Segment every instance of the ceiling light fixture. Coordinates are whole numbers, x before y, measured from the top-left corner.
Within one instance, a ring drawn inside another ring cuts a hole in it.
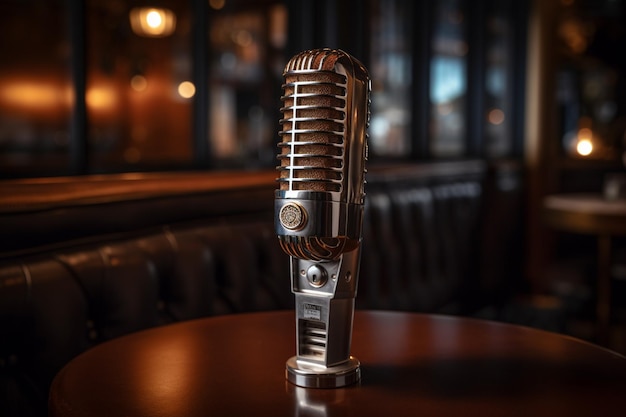
[[[149,37],[165,37],[170,35],[174,32],[176,25],[176,16],[171,10],[163,8],[144,7],[140,8],[133,8],[130,12],[130,21],[133,32],[140,36]]]

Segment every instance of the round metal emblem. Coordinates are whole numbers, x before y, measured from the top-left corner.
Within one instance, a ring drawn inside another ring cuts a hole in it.
[[[281,209],[279,215],[279,219],[282,225],[286,228],[290,230],[297,230],[303,228],[306,222],[305,210],[299,205],[295,203],[286,203]]]

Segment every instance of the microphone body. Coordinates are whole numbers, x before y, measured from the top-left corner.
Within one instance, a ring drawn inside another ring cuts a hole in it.
[[[284,70],[284,84],[279,161],[279,187],[275,194],[275,228],[281,247],[290,256],[291,284],[295,297],[296,315],[297,355],[287,361],[287,379],[298,386],[328,388],[349,385],[360,380],[360,362],[350,355],[353,315],[358,283],[364,199],[365,163],[367,156],[367,129],[369,122],[370,82],[367,70],[359,61],[341,50],[319,49],[300,53],[290,60]]]

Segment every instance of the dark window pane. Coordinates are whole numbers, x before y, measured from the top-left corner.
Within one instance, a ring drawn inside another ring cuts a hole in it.
[[[69,42],[66,0],[38,1],[23,1],[14,0],[0,2],[0,25],[2,32],[0,39],[0,122],[0,176],[25,176],[66,174],[69,166],[69,131],[72,102],[71,79],[69,61],[71,53]]]
[[[467,55],[468,51],[467,34],[466,2],[461,0],[440,0],[434,4],[434,29],[431,47],[433,52],[430,69],[430,89],[431,113],[430,138],[430,151],[433,157],[447,157],[462,156],[466,149],[466,124],[465,120],[467,108]]]
[[[394,0],[371,1],[371,14],[370,58],[371,64],[369,69],[372,80],[372,100],[369,149],[373,155],[404,156],[410,153],[411,108],[412,60],[410,18],[410,3]]]
[[[191,27],[189,3],[171,0],[158,2],[159,9],[135,8],[134,2],[126,1],[91,0],[86,3],[87,51],[87,75],[86,98],[91,171],[103,172],[190,165],[193,157],[192,124],[192,103],[195,87],[191,81]]]
[[[260,2],[254,1],[238,2],[236,6],[222,8],[223,2],[210,2],[211,10],[209,25],[210,71],[209,80],[210,125],[209,138],[212,156],[216,165],[274,165],[274,144],[277,139],[282,71],[285,61],[284,51],[287,33],[287,9],[282,3],[269,1]]]
[[[513,27],[511,23],[510,10],[511,0],[491,0],[487,14],[486,66],[485,83],[485,152],[487,157],[500,157],[510,155],[513,149],[512,126],[512,91],[511,68]]]
[[[610,2],[576,2],[561,5],[558,21],[554,29],[558,39],[559,61],[556,96],[560,112],[559,125],[561,137],[561,150],[570,158],[620,161],[626,163],[626,137],[624,133],[626,124],[626,62],[622,51],[626,38],[624,23],[626,16],[626,5],[622,2]]]

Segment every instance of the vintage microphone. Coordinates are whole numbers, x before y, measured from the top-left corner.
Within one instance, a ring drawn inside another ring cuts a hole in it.
[[[292,291],[295,295],[297,355],[287,361],[287,379],[298,386],[325,388],[339,387],[355,383],[360,380],[360,362],[350,355],[354,306],[358,283],[363,212],[365,163],[367,156],[367,129],[369,122],[370,82],[367,70],[359,61],[341,50],[319,49],[301,52],[287,63],[283,74],[285,78],[279,149],[279,187],[275,194],[275,226],[281,247],[290,257]]]

